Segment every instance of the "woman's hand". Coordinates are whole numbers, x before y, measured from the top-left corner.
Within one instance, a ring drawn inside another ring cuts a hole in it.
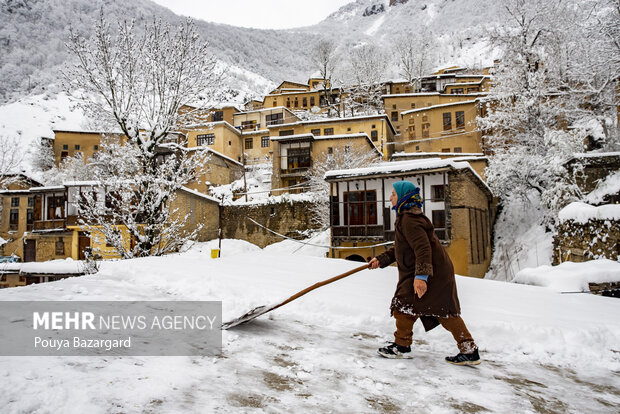
[[[369,267],[371,270],[379,268],[380,266],[379,260],[375,257],[368,263]]]
[[[420,298],[426,293],[427,289],[427,284],[424,280],[420,279],[414,279],[414,290],[418,297]]]

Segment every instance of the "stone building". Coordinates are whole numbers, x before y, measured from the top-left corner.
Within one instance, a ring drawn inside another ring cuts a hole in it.
[[[468,163],[446,159],[428,159],[386,163],[379,166],[348,170],[330,171],[325,176],[330,185],[331,202],[330,215],[332,246],[339,247],[330,251],[331,257],[367,261],[386,250],[390,246],[376,246],[393,240],[395,215],[389,200],[393,183],[400,180],[408,180],[419,186],[424,200],[423,210],[435,227],[435,232],[446,248],[454,264],[456,273],[476,277],[483,277],[489,267],[491,256],[491,230],[495,217],[495,207],[490,189]]]

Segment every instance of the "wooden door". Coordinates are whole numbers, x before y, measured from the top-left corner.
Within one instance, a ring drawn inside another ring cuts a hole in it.
[[[78,251],[79,249],[78,258],[80,260],[84,260],[86,259],[85,252],[86,248],[90,248],[90,237],[87,236],[82,233],[80,233],[78,240]]]
[[[35,262],[36,260],[36,240],[25,240],[24,245],[24,254],[23,261],[26,262]]]

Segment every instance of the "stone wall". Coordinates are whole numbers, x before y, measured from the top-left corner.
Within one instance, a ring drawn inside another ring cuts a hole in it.
[[[620,222],[608,220],[590,220],[584,224],[579,223],[572,220],[569,220],[559,224],[558,230],[553,241],[553,264],[556,265],[566,261],[581,262],[601,258],[606,258],[612,260],[620,260]]]
[[[310,207],[311,203],[306,201],[283,201],[285,202],[257,205],[235,205],[222,207],[222,226],[224,238],[239,239],[252,243],[262,248],[270,244],[282,241],[282,238],[267,231],[246,218],[251,218],[265,227],[291,238],[300,239],[306,238],[302,233],[310,229],[316,229],[311,222],[312,213]]]

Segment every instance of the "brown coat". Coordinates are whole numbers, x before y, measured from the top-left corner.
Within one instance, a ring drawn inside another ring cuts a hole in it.
[[[397,310],[403,313],[421,316],[442,317],[459,316],[460,308],[455,280],[453,265],[446,251],[435,234],[433,225],[419,208],[413,208],[397,216],[395,224],[395,240],[394,247],[377,257],[382,268],[388,266],[396,260],[399,272],[399,279],[394,297],[391,303],[391,311]],[[413,285],[415,275],[429,275],[427,286],[427,291],[420,299],[415,294]],[[422,318],[428,331],[435,325],[429,322],[436,318]]]

